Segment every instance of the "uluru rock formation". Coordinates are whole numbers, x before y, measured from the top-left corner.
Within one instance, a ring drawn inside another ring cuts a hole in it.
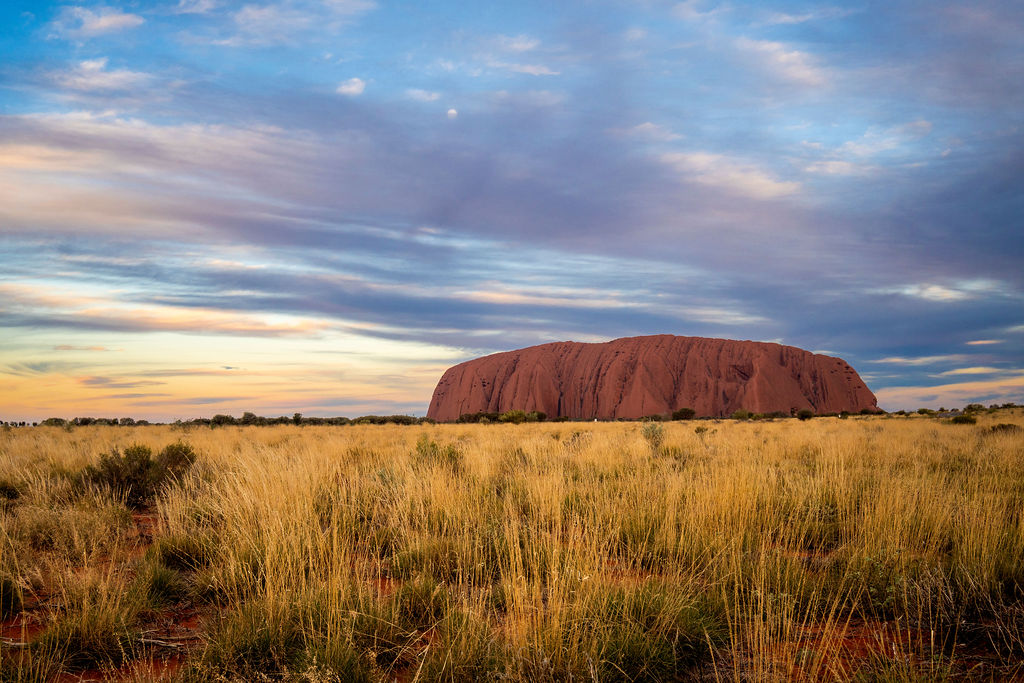
[[[816,413],[855,412],[877,409],[877,400],[858,375],[844,360],[774,343],[660,335],[624,338],[602,343],[556,342],[480,357],[449,368],[437,384],[426,416],[439,421],[452,421],[469,412],[542,411],[550,418],[562,416],[580,419],[637,418],[692,407],[698,416],[727,416],[740,409],[764,413],[810,409]]]

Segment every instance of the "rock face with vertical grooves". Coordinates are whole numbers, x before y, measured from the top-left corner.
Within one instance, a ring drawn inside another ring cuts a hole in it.
[[[855,412],[877,409],[877,399],[857,374],[844,360],[774,343],[660,335],[624,338],[602,343],[557,342],[476,358],[448,369],[437,384],[426,416],[439,421],[452,421],[467,413],[518,410],[545,412],[549,418],[603,419],[636,418],[692,407],[699,416],[727,416],[740,409],[764,413],[810,409],[816,413]]]

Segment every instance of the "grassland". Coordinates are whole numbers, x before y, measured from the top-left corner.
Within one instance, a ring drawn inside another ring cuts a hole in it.
[[[1024,673],[1024,432],[991,428],[997,423],[1024,424],[1024,412],[1002,411],[965,426],[925,417],[681,422],[653,426],[631,423],[225,428],[122,427],[28,428],[0,431],[0,605],[3,621],[0,683],[118,677],[125,680],[456,681],[862,680],[866,681],[999,680]],[[167,460],[190,449],[197,457]]]

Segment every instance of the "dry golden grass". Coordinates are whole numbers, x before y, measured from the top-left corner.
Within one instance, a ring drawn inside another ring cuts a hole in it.
[[[963,426],[923,417],[667,423],[657,429],[634,423],[224,428],[123,427],[35,428],[0,432],[0,490],[17,491],[0,500],[0,573],[24,600],[21,622],[39,620],[46,629],[28,645],[7,626],[0,681],[45,680],[55,673],[186,652],[183,666],[159,674],[178,680],[402,680],[928,680],[1011,677],[1024,652],[1024,432],[991,432],[994,422],[1024,424],[1024,413],[1003,411]],[[154,504],[153,544],[138,537],[139,520],[106,488],[82,484],[79,473],[105,453],[141,442],[156,451],[179,440],[189,443],[200,457],[181,481],[163,487]],[[158,623],[196,607],[203,615],[195,638],[154,635]],[[157,678],[151,666],[126,675],[131,681]]]

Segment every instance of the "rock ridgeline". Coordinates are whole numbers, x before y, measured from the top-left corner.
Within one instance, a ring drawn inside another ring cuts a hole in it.
[[[436,387],[426,416],[439,421],[452,421],[469,412],[542,411],[550,418],[602,419],[635,418],[692,407],[698,416],[725,417],[740,409],[760,413],[809,409],[817,413],[856,412],[877,409],[877,399],[846,361],[781,344],[666,335],[622,338],[604,343],[555,342],[482,357],[448,368]]]

